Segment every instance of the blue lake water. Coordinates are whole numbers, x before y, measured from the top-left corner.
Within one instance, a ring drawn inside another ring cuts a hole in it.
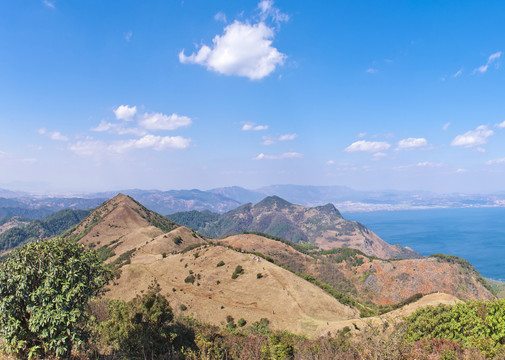
[[[505,280],[505,208],[466,208],[464,209],[446,209],[372,212],[362,213],[347,213],[342,215],[347,219],[359,221],[389,243],[407,246],[424,255],[441,253],[459,256],[471,262],[478,271],[485,277],[500,280]]]

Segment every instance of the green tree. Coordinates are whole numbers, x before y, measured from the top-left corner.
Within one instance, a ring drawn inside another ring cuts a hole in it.
[[[85,308],[90,298],[99,295],[102,288],[110,278],[112,272],[102,264],[93,250],[85,250],[83,246],[66,239],[56,239],[31,243],[13,251],[7,259],[0,266],[0,334],[4,339],[8,349],[22,359],[40,355],[45,356],[68,357],[74,345],[78,345],[88,337],[85,325],[87,318]]]

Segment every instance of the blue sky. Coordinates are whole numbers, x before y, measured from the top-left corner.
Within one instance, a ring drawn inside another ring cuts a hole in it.
[[[120,1],[6,0],[0,6],[0,187],[41,192],[93,191],[132,188],[155,189],[208,188],[236,185],[252,188],[273,184],[347,185],[357,189],[383,189],[479,192],[502,191],[505,172],[505,75],[503,68],[505,53],[505,2],[496,1],[339,1],[325,2],[287,1]]]

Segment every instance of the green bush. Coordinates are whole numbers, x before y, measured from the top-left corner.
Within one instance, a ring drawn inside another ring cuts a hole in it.
[[[224,261],[221,260],[217,265],[217,267],[220,267],[225,265]]]
[[[187,276],[184,281],[186,282],[184,283],[189,283],[194,284],[195,280],[195,276],[191,274],[192,275]]]
[[[87,319],[85,308],[90,298],[99,295],[101,289],[111,277],[111,271],[103,266],[94,250],[85,250],[83,246],[67,239],[56,239],[31,243],[13,251],[7,259],[0,266],[0,333],[10,350],[22,357],[45,356],[68,357],[74,345],[82,343],[87,338],[87,331],[84,325]]]

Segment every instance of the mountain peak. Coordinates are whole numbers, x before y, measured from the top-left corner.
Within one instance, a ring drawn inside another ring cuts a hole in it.
[[[335,215],[340,218],[343,218],[341,214],[337,208],[332,203],[328,203],[328,204],[316,207],[315,209],[316,209],[322,213],[326,214],[327,215]]]
[[[288,207],[294,205],[289,202],[279,197],[274,195],[275,196],[269,196],[265,198],[254,206],[257,207],[271,207],[275,206],[280,207]]]

